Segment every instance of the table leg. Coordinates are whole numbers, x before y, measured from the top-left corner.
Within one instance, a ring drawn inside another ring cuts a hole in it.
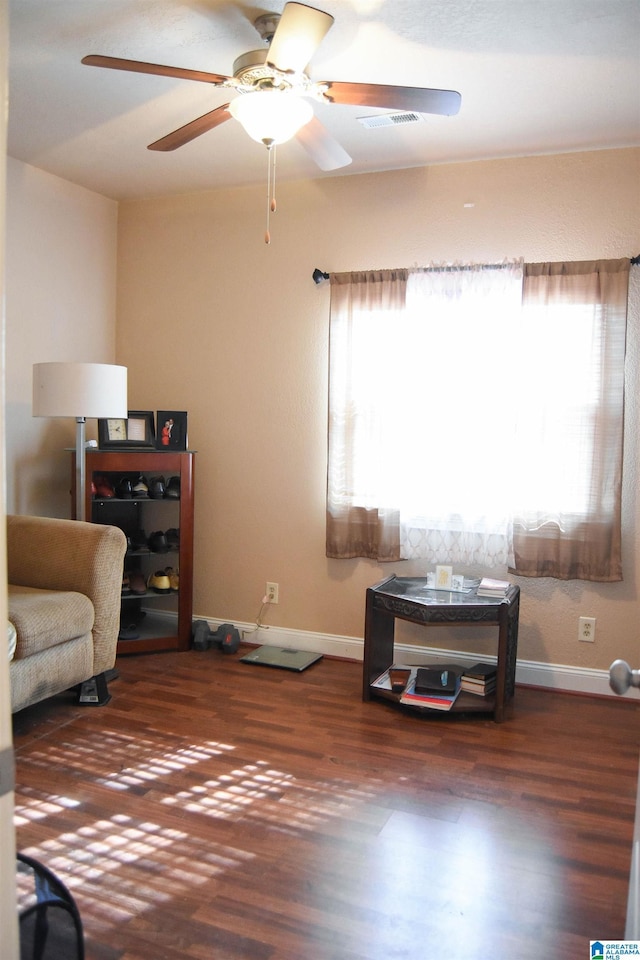
[[[519,612],[519,597],[508,604],[502,605],[500,614],[499,627],[496,694],[496,704],[494,716],[495,721],[499,723],[504,721],[512,713],[515,688],[515,675],[517,651]]]
[[[393,663],[394,647],[394,632],[395,618],[376,609],[374,605],[375,594],[371,590],[367,590],[364,641],[363,686],[362,698],[365,702],[371,700],[370,683],[386,670]]]

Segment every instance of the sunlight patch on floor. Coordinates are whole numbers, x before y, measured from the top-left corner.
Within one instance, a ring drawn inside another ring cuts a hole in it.
[[[357,788],[347,780],[333,778],[311,784],[263,759],[238,765],[229,763],[236,748],[231,744],[207,740],[197,743],[165,734],[152,735],[147,729],[138,737],[107,731],[87,737],[85,733],[39,749],[36,756],[22,758],[23,773],[27,778],[30,765],[45,766],[75,791],[74,797],[19,786],[16,792],[16,827],[39,823],[39,841],[24,851],[48,866],[79,896],[95,935],[160,905],[179,902],[182,893],[205,883],[210,891],[241,863],[254,859],[257,854],[227,844],[212,842],[208,831],[197,827],[201,817],[249,824],[292,837],[335,821],[338,830],[344,829],[343,821],[359,825],[363,806],[371,801],[375,793]],[[91,818],[92,798],[97,788],[127,794],[126,811],[98,820]],[[175,823],[164,827],[152,817],[155,803],[176,810]],[[66,829],[65,809],[76,807],[74,830]],[[131,815],[132,803],[141,816]]]
[[[220,845],[202,844],[197,837],[192,839],[187,832],[162,827],[152,821],[116,814],[109,820],[100,820],[74,831],[62,833],[22,852],[41,861],[62,878],[71,891],[80,891],[83,897],[91,899],[92,928],[96,931],[98,921],[107,929],[113,926],[114,920],[123,922],[159,904],[180,898],[180,890],[207,883],[246,860],[254,858],[248,852]],[[151,869],[154,883],[149,883],[147,877]]]
[[[16,797],[14,812],[14,823],[16,828],[60,813],[65,809],[80,807],[80,801],[58,795],[36,796],[36,791],[24,787]],[[26,801],[24,796],[29,797]],[[20,802],[19,797],[24,799]]]

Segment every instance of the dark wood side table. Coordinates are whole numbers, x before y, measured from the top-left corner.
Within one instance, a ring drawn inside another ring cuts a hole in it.
[[[475,589],[468,593],[448,593],[427,588],[425,578],[401,578],[394,575],[367,589],[364,643],[363,688],[363,700],[367,701],[374,697],[399,701],[399,695],[370,685],[394,662],[394,631],[396,618],[426,625],[466,626],[495,624],[498,629],[497,654],[497,682],[495,694],[487,697],[461,692],[450,712],[491,712],[496,722],[501,723],[512,714],[515,685],[520,588],[511,584],[504,599],[478,597]]]

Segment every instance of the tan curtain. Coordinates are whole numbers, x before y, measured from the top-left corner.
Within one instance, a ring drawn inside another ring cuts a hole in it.
[[[534,510],[529,503],[516,504],[513,529],[514,563],[511,571],[517,575],[607,582],[621,580],[621,490],[623,434],[624,370],[629,259],[609,261],[526,264],[523,295],[523,315],[530,314],[550,331],[544,350],[533,362],[527,354],[518,360],[524,368],[528,363],[535,368],[541,422],[554,423],[553,390],[562,383],[563,371],[575,363],[572,383],[584,387],[576,397],[575,410],[558,426],[560,441],[555,448],[536,446],[529,430],[523,428],[516,442],[528,448],[529,474],[537,477],[538,486],[558,484],[564,475],[563,456],[585,457],[585,486],[573,498],[583,506],[577,509],[546,511],[543,504]],[[591,324],[591,355],[573,356],[569,336],[563,342],[564,320]],[[526,476],[513,478],[516,488],[526,487]],[[520,389],[532,390],[531,381]]]
[[[386,390],[393,389],[379,360],[373,358],[367,373],[367,383],[354,382],[347,362],[352,353],[348,345],[361,353],[387,333],[394,314],[403,311],[406,300],[407,270],[386,270],[331,274],[330,360],[329,365],[329,428],[326,555],[331,558],[367,557],[373,559],[391,561],[400,559],[399,526],[399,511],[367,500],[365,490],[361,503],[353,504],[357,481],[355,475],[359,459],[355,447],[353,390],[369,390],[374,408]],[[388,443],[379,445],[379,455],[387,457],[393,454]],[[368,463],[367,467],[375,474],[376,463]],[[385,330],[379,324],[380,316],[384,316]],[[371,356],[380,358],[380,351],[374,351]]]

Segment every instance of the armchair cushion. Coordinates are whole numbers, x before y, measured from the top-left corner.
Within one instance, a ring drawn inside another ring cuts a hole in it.
[[[22,659],[65,642],[85,635],[91,632],[94,622],[94,608],[88,597],[80,593],[69,591],[50,591],[21,586],[13,586],[8,596],[9,616],[16,629],[19,639],[15,653],[15,659]]]

